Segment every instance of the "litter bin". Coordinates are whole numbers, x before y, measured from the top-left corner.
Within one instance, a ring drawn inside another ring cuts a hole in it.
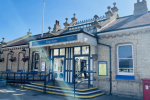
[[[150,100],[150,79],[141,79],[143,83],[143,100]]]

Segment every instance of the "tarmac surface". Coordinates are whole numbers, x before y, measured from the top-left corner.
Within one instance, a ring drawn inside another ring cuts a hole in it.
[[[20,88],[17,84],[16,86],[14,85],[8,85],[5,87],[0,87],[0,100],[80,100],[79,98],[75,98],[62,96],[50,94],[45,94],[41,92],[34,91]],[[118,96],[105,94],[105,95],[100,96],[95,98],[89,99],[80,99],[83,100],[143,100],[139,98],[126,97],[120,96]]]

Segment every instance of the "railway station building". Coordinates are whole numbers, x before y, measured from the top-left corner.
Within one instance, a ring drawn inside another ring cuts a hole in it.
[[[137,0],[137,3],[134,4],[134,10],[132,15],[121,17],[119,17],[118,10],[119,10],[114,2],[112,9],[109,5],[108,7],[108,11],[104,12],[106,16],[100,16],[96,15],[92,18],[87,20],[80,21],[76,18],[76,14],[73,14],[72,22],[69,23],[67,18],[64,24],[65,28],[62,30],[57,19],[52,32],[50,27],[48,27],[49,31],[43,34],[32,35],[32,32],[29,30],[25,36],[16,39],[9,42],[5,42],[4,37],[0,45],[0,51],[1,49],[0,58],[0,71],[7,72],[5,71],[15,72],[19,71],[26,72],[33,70],[39,72],[43,71],[47,73],[51,72],[55,73],[50,76],[49,80],[62,81],[69,84],[73,84],[75,78],[79,73],[84,71],[84,67],[86,68],[87,76],[86,80],[90,86],[97,87],[102,90],[109,93],[120,95],[130,95],[142,97],[143,93],[142,84],[141,78],[150,78],[150,52],[149,54],[150,48],[150,13],[147,7],[147,1],[145,0],[141,1]],[[81,74],[76,81],[81,81],[85,79],[84,74]]]

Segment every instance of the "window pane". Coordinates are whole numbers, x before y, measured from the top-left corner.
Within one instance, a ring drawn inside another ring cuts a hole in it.
[[[57,56],[58,54],[58,49],[54,49],[54,56]]]
[[[80,47],[74,47],[74,54],[80,54]]]
[[[82,49],[82,54],[89,54],[89,46],[83,46]]]
[[[35,64],[35,68],[33,69],[38,69],[39,61],[36,61]]]
[[[35,60],[39,60],[39,53],[35,53]]]
[[[61,49],[60,50],[60,55],[65,55],[65,48]]]
[[[119,59],[119,72],[122,72],[133,73],[133,60],[131,59]]]
[[[125,46],[119,46],[118,48],[119,58],[132,58],[132,46],[131,45],[127,45]]]

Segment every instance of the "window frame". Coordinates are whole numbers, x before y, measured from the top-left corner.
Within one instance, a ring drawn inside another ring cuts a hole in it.
[[[65,48],[59,48],[59,55],[57,56],[65,56]],[[64,54],[62,55],[60,54],[60,50],[63,49],[64,49]]]
[[[55,49],[54,50],[54,56],[59,56],[60,52],[61,51],[57,48]],[[57,54],[58,52],[58,55],[55,55],[55,50],[58,50]]]
[[[39,65],[37,69],[35,68],[36,64],[36,61],[38,61],[40,65],[40,53],[38,52],[34,52],[33,56],[32,60],[33,58],[33,69],[34,71],[38,71],[39,67]],[[36,58],[35,54],[38,53],[39,55],[39,60],[36,60],[35,56]]]
[[[74,48],[74,55],[82,55],[82,46],[77,46],[75,47]],[[75,54],[75,48],[78,47],[80,48],[80,54]]]
[[[81,48],[82,51],[81,52],[82,55],[86,55],[90,53],[90,46],[86,45],[88,46],[81,46],[82,50]],[[83,54],[83,47],[88,47],[88,53]]]
[[[122,45],[118,45],[117,48],[117,75],[134,75],[134,58],[133,49],[133,45],[131,44],[120,44]],[[133,73],[131,73],[119,72],[119,59],[132,59],[133,63]],[[119,46],[126,46],[129,45],[132,47],[132,58],[119,58]]]

